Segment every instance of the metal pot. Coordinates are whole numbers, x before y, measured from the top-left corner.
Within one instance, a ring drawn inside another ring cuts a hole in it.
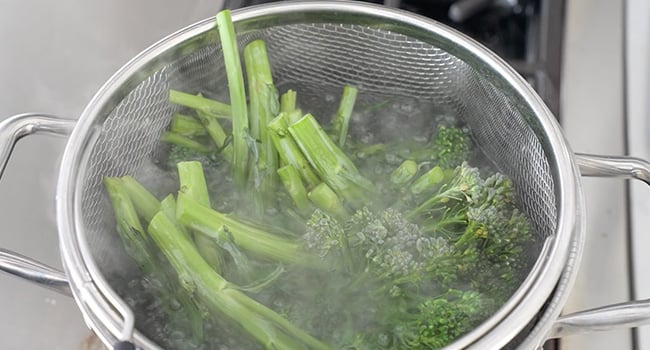
[[[536,347],[549,337],[619,326],[630,327],[650,322],[650,312],[645,302],[634,302],[557,318],[575,279],[585,237],[583,196],[580,175],[632,177],[650,182],[650,165],[645,161],[624,157],[603,157],[572,154],[557,122],[531,87],[499,57],[464,35],[431,20],[406,12],[367,4],[347,2],[276,3],[239,10],[232,14],[242,42],[264,36],[279,80],[299,84],[299,90],[317,94],[346,82],[358,84],[370,94],[390,93],[428,100],[459,114],[473,130],[476,140],[498,169],[512,177],[526,212],[537,229],[541,250],[530,273],[509,301],[485,322],[448,347],[489,349],[507,346]],[[126,64],[94,96],[77,122],[44,115],[26,114],[11,117],[0,124],[0,170],[4,168],[17,139],[35,133],[71,134],[64,153],[57,184],[57,219],[64,273],[12,252],[0,249],[0,269],[74,296],[88,326],[94,330],[105,344],[122,346],[130,341],[145,349],[158,346],[135,328],[134,314],[112,283],[113,274],[131,270],[119,242],[112,233],[101,189],[101,177],[137,172],[152,152],[173,111],[165,95],[170,86],[219,93],[223,71],[218,63],[219,49],[212,19],[205,19],[159,41]]]

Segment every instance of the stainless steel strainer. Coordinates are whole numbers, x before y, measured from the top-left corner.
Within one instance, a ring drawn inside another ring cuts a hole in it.
[[[260,37],[266,41],[276,84],[300,91],[303,106],[316,114],[327,106],[311,104],[309,97],[336,94],[343,84],[355,84],[361,90],[360,100],[368,103],[386,98],[416,100],[436,107],[438,111],[458,116],[467,123],[484,154],[498,169],[513,178],[524,211],[534,224],[541,249],[528,276],[510,300],[488,320],[449,347],[460,348],[535,347],[552,334],[616,326],[633,326],[650,321],[646,304],[633,304],[634,319],[628,317],[631,303],[589,313],[557,318],[576,274],[584,234],[582,197],[578,166],[584,175],[623,176],[650,179],[648,163],[632,158],[607,158],[572,154],[555,119],[529,85],[500,58],[465,36],[434,21],[405,12],[361,3],[329,2],[279,3],[235,11],[233,17],[241,46]],[[161,40],[125,65],[97,93],[76,122],[31,113],[10,118],[0,125],[0,165],[4,166],[18,137],[37,132],[66,134],[72,130],[62,161],[57,191],[57,217],[65,275],[4,249],[0,251],[0,268],[65,292],[68,285],[88,324],[107,345],[129,340],[144,348],[156,348],[155,339],[149,339],[135,324],[135,316],[125,299],[140,292],[124,282],[138,274],[114,230],[114,220],[101,183],[103,177],[131,174],[147,183],[160,180],[151,164],[157,159],[160,138],[176,108],[167,99],[170,88],[227,99],[225,72],[213,19],[206,19]],[[601,317],[606,312],[622,317],[615,319]]]

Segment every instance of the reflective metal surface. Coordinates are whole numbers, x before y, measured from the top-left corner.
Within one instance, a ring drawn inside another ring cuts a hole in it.
[[[625,178],[630,178],[640,180],[650,185],[650,163],[643,159],[628,157],[600,156],[593,155],[577,154],[576,161],[580,167],[581,175],[586,176]]]
[[[0,270],[32,282],[36,283],[60,293],[66,296],[72,296],[66,274],[62,272],[46,265],[39,263],[32,259],[8,250],[0,248]]]

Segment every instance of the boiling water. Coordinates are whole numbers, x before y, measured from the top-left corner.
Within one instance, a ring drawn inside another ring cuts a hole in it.
[[[304,270],[288,268],[271,286],[258,293],[248,293],[251,297],[280,312],[314,336],[326,342],[336,338],[332,331],[348,320],[343,317],[352,317],[356,328],[363,329],[363,324],[372,324],[374,315],[383,304],[390,303],[390,298],[380,302],[365,297],[374,286],[370,285],[343,293],[345,281],[340,279],[328,280],[323,275]],[[167,312],[155,296],[159,283],[148,276],[134,276],[118,272],[110,275],[115,279],[112,283],[135,312],[137,329],[163,347],[173,349],[259,349],[263,348],[227,321],[214,317],[205,317],[205,340],[197,341],[191,337],[188,326],[189,320],[183,318],[181,312]],[[350,138],[360,147],[400,140],[418,143],[425,146],[438,124],[451,125],[460,123],[455,117],[431,104],[406,97],[366,95],[360,93],[350,124]],[[164,151],[144,163],[134,176],[159,198],[178,190],[176,172],[166,163]],[[327,124],[337,108],[338,95],[328,92],[323,95],[299,95],[299,106],[305,112],[319,111],[315,115],[323,125]],[[219,198],[229,192],[232,186],[224,167],[216,170],[206,170],[206,178],[209,184],[214,209],[224,212],[232,209]],[[405,159],[399,154],[381,154],[381,166],[374,162],[361,161],[358,165],[362,174],[371,179],[384,177]],[[316,320],[292,319],[290,303],[303,308],[311,308],[310,312],[323,316]],[[490,164],[477,148],[469,157],[472,166],[490,171]],[[277,268],[277,264],[260,264],[261,276]],[[237,275],[224,276],[234,282],[240,279]],[[301,234],[299,225],[290,228]],[[356,158],[363,160],[365,155],[356,154]],[[234,208],[236,212],[246,212],[240,208]],[[285,91],[291,84],[279,88]],[[344,309],[344,315],[336,314]],[[267,221],[273,221],[272,214]]]

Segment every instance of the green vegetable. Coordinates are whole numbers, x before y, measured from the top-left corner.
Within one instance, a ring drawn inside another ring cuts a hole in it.
[[[298,244],[290,240],[270,234],[255,227],[239,221],[229,216],[202,205],[187,196],[182,192],[178,194],[177,205],[177,217],[180,223],[198,231],[215,239],[219,238],[220,231],[225,227],[231,234],[235,243],[243,249],[249,251],[262,257],[288,263],[295,263],[299,261],[310,261],[307,257],[300,253]]]
[[[281,180],[299,212],[305,213],[310,210],[311,205],[310,204],[306,189],[297,170],[291,165],[286,165],[277,170],[279,176]]]
[[[393,184],[398,185],[402,185],[407,183],[413,179],[416,175],[418,171],[418,166],[416,162],[412,160],[406,160],[390,174],[390,180]]]
[[[202,166],[200,162],[194,161],[188,162],[179,162],[177,165],[178,170],[180,191],[203,206],[210,207],[210,200],[206,182]],[[200,233],[195,233],[193,237],[196,247],[201,256],[218,272],[222,270],[224,263],[223,253],[216,241]]]
[[[224,317],[231,319],[268,349],[300,349],[306,346],[313,349],[330,349],[329,347],[298,328],[272,310],[257,302],[235,288],[226,280],[213,270],[209,264],[202,258],[187,238],[176,227],[172,220],[161,211],[153,217],[149,226],[149,232],[156,243],[178,273],[181,284],[187,292],[198,297],[201,301]]]
[[[231,162],[233,157],[231,144],[228,141],[228,137],[225,131],[221,125],[216,118],[209,114],[201,111],[197,111],[197,115],[205,130],[212,140],[217,148],[217,152],[222,154],[226,161]]]
[[[435,156],[433,160],[439,166],[443,168],[452,168],[457,166],[468,159],[470,144],[469,138],[466,132],[460,128],[440,126],[433,143],[433,147]]]
[[[312,189],[308,194],[308,198],[319,208],[325,212],[343,220],[349,216],[349,215],[342,202],[334,191],[325,183],[321,183]]]
[[[376,190],[370,181],[360,174],[353,162],[345,154],[329,137],[311,114],[308,114],[288,127],[289,132],[304,155],[321,179],[331,187],[335,192],[346,200],[354,207],[359,207],[371,200]]]
[[[253,166],[253,173],[252,190],[255,209],[258,217],[262,215],[265,205],[272,199],[277,179],[278,155],[266,125],[279,113],[280,105],[278,92],[273,83],[270,65],[264,41],[256,40],[247,45],[244,50],[244,56],[248,80],[248,87],[250,102],[249,118],[251,135],[256,141],[256,162]]]
[[[216,150],[193,139],[183,135],[168,131],[162,135],[161,140],[168,143],[202,154],[212,154]]]
[[[117,231],[128,254],[138,265],[143,272],[151,279],[157,282],[155,292],[161,303],[163,308],[174,320],[175,316],[181,320],[178,322],[174,322],[179,329],[184,329],[188,326],[181,322],[185,319],[189,321],[189,331],[195,341],[202,341],[204,335],[203,330],[203,318],[202,313],[192,295],[180,291],[180,286],[175,282],[175,278],[165,267],[167,263],[158,259],[157,253],[151,241],[145,232],[138,216],[148,217],[153,206],[159,206],[158,201],[131,178],[105,178],[103,182],[110,199],[117,223]],[[137,198],[138,208],[144,210],[139,214],[131,198]]]
[[[248,159],[249,155],[248,136],[249,124],[248,115],[242,70],[237,43],[237,39],[229,10],[223,10],[217,14],[216,18],[217,26],[219,33],[227,77],[232,113],[232,134],[233,156],[232,165],[233,179],[236,186],[241,192],[245,189],[247,180]]]
[[[216,117],[229,119],[232,114],[232,110],[229,105],[201,96],[191,94],[171,89],[169,93],[169,101],[172,103],[187,107]]]
[[[174,133],[179,134],[186,136],[201,136],[206,134],[206,130],[194,117],[176,113],[172,118],[170,126],[170,131]]]
[[[348,134],[349,122],[350,120],[358,92],[357,88],[347,85],[344,88],[339,107],[334,117],[333,116],[332,126],[334,138],[340,147],[344,147]]]
[[[160,137],[170,152],[155,160],[169,172],[161,182],[168,189],[151,188],[155,194],[168,193],[161,202],[132,176],[104,179],[125,248],[144,274],[140,279],[160,281],[155,294],[171,322],[181,322],[183,335],[192,335],[200,348],[220,347],[281,349],[416,350],[443,348],[476,327],[506,302],[524,279],[530,267],[529,257],[537,248],[532,227],[518,207],[519,200],[511,180],[482,163],[480,170],[473,162],[480,161],[468,129],[458,120],[452,123],[446,116],[421,115],[430,108],[417,109],[408,117],[423,123],[396,125],[400,132],[390,136],[385,131],[393,126],[394,109],[387,102],[397,99],[388,89],[377,103],[376,92],[346,85],[334,116],[329,101],[319,101],[318,90],[301,91],[301,108],[326,107],[304,114],[298,107],[296,90],[277,91],[282,86],[306,86],[301,81],[286,81],[286,72],[278,72],[275,83],[265,41],[243,35],[246,90],[235,30],[228,10],[217,14],[217,25],[222,49],[230,106],[194,93],[170,90],[170,101],[186,114],[171,114],[169,129]],[[178,180],[178,191],[169,188],[167,179]],[[155,306],[136,311],[148,317]],[[358,101],[372,101],[370,106],[355,107]],[[352,113],[363,117],[351,123]],[[179,344],[162,344],[177,349]]]
[[[410,158],[420,161],[431,161],[436,165],[442,168],[453,168],[460,165],[464,161],[469,160],[471,140],[466,130],[455,126],[448,126],[440,125],[430,144],[423,148],[415,150],[410,154]]]
[[[417,306],[417,317],[405,320],[405,324],[396,335],[395,339],[407,349],[437,349],[442,348],[458,337],[472,330],[477,323],[490,316],[490,311],[495,309],[494,301],[477,292],[471,291],[450,290],[444,294],[432,299],[426,300]]]
[[[308,189],[312,188],[318,184],[320,180],[307,160],[290,134],[288,128],[287,113],[280,113],[277,117],[272,120],[268,125],[272,140],[283,162],[294,167],[298,171],[305,182]]]
[[[280,110],[281,112],[290,113],[296,110],[297,98],[297,94],[295,90],[288,89],[284,94],[282,94],[280,102]]]

